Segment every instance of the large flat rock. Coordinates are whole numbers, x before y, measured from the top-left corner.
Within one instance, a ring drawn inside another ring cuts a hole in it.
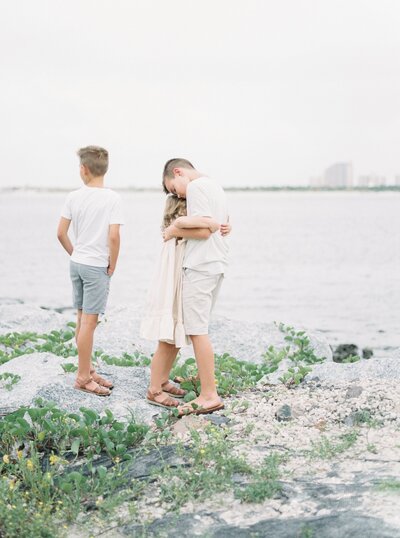
[[[114,382],[115,386],[110,397],[100,397],[73,389],[75,374],[64,372],[61,364],[77,360],[70,358],[64,359],[49,353],[34,353],[17,357],[0,366],[0,373],[9,372],[21,376],[20,381],[9,391],[5,389],[0,389],[0,412],[5,413],[10,412],[22,406],[31,406],[38,397],[54,402],[59,408],[75,413],[82,406],[101,412],[109,408],[117,418],[129,417],[132,412],[139,423],[150,423],[154,415],[158,414],[162,409],[148,404],[145,399],[145,395],[149,380],[149,369],[141,367],[127,367],[105,366],[98,370],[103,373]]]
[[[319,381],[324,382],[341,383],[362,380],[386,379],[391,380],[396,379],[400,379],[400,360],[396,358],[382,358],[378,359],[373,359],[363,360],[353,363],[340,363],[328,362],[315,365],[311,373],[306,376],[306,381]]]

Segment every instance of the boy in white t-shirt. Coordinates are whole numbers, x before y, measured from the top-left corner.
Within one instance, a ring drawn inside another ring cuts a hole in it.
[[[77,310],[76,340],[79,360],[77,376],[75,384],[76,389],[102,396],[109,396],[113,384],[96,373],[91,360],[93,345],[93,338],[99,315],[104,313],[108,296],[110,279],[116,268],[120,245],[120,226],[123,222],[123,218],[120,198],[118,194],[104,186],[104,176],[108,168],[108,153],[105,149],[95,146],[89,146],[79,150],[80,164],[80,175],[84,185],[78,190],[72,192],[68,195],[61,213],[57,236],[62,245],[70,256],[70,274],[72,282],[74,306]],[[71,221],[75,238],[74,246],[67,235]]]
[[[172,193],[187,200],[187,217],[211,217],[221,224],[221,233],[210,234],[208,239],[201,240],[188,238],[183,264],[183,317],[185,332],[191,339],[194,349],[201,386],[201,391],[199,397],[180,408],[181,414],[191,413],[202,414],[222,409],[224,405],[217,392],[215,381],[214,351],[208,333],[210,316],[228,264],[228,245],[226,237],[226,229],[229,218],[225,193],[219,184],[197,171],[187,159],[171,159],[164,167],[163,186],[166,193]],[[174,237],[181,237],[182,230],[172,225],[164,231],[164,240]],[[177,356],[172,349],[166,351],[166,361],[165,368],[169,367],[169,362]]]

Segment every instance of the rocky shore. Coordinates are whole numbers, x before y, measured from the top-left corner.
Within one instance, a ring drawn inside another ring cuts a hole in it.
[[[265,375],[250,388],[225,398],[226,409],[208,417],[189,416],[164,423],[171,435],[166,454],[150,451],[146,459],[134,458],[126,471],[139,480],[150,479],[153,466],[161,460],[171,464],[164,469],[177,469],[177,476],[166,478],[186,491],[185,475],[178,472],[187,468],[189,460],[175,446],[190,447],[197,434],[200,454],[211,442],[227,443],[229,455],[256,469],[273,457],[279,473],[275,475],[276,492],[268,498],[246,498],[241,494],[249,484],[245,474],[236,470],[232,475],[232,488],[194,499],[187,488],[187,500],[181,501],[178,511],[163,493],[163,477],[148,481],[145,492],[135,504],[135,516],[131,516],[127,504],[118,508],[113,523],[106,527],[98,521],[90,530],[92,536],[179,536],[302,538],[376,537],[391,538],[400,537],[400,517],[398,509],[400,486],[400,354],[395,351],[392,357],[361,359],[355,362],[342,363],[334,362],[331,348],[322,334],[307,334],[314,354],[325,360],[311,366],[300,384],[282,383],[282,377],[291,366],[287,359],[282,360],[275,372]],[[0,387],[0,413],[5,416],[21,406],[31,406],[38,397],[55,402],[60,409],[77,413],[82,406],[101,413],[109,408],[117,419],[124,420],[133,413],[138,422],[152,426],[163,411],[147,404],[144,399],[150,371],[146,366],[125,367],[99,361],[99,369],[114,381],[115,388],[110,398],[102,399],[73,390],[74,373],[62,366],[76,364],[76,355],[62,357],[48,351],[18,355],[0,365],[0,375],[13,374],[17,380],[11,388]],[[216,354],[227,353],[241,361],[262,364],[267,349],[272,346],[277,353],[288,345],[287,335],[276,325],[218,319],[211,328]],[[122,354],[151,356],[154,345],[139,339],[140,312],[134,309],[120,308],[110,312],[97,329],[96,349],[119,358]],[[43,334],[65,330],[71,319],[68,315],[23,304],[2,304],[0,308],[0,334],[32,332]],[[89,533],[83,518],[67,529],[66,536],[85,537]],[[181,362],[192,355],[192,349],[182,349]]]

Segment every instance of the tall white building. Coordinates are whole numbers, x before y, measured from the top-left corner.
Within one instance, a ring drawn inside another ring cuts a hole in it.
[[[325,186],[330,187],[340,187],[345,188],[352,187],[353,183],[353,166],[351,162],[339,162],[332,165],[325,170],[324,178],[324,182]]]

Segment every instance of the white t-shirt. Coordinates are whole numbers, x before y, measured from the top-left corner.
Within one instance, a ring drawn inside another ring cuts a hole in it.
[[[187,216],[196,216],[211,217],[221,224],[227,223],[228,215],[226,196],[221,186],[213,180],[207,177],[201,177],[190,182],[187,187],[186,197],[187,203]],[[205,272],[209,274],[217,274],[225,272],[228,264],[228,252],[229,250],[227,238],[222,236],[218,230],[210,236],[207,240],[202,240],[188,239],[184,258],[183,267]]]
[[[68,194],[60,216],[72,221],[75,243],[73,252],[70,259],[77,263],[100,267],[107,267],[109,263],[109,248],[108,244],[109,228],[111,224],[124,224],[121,200],[118,194],[107,188],[89,187],[85,185],[79,189]]]

